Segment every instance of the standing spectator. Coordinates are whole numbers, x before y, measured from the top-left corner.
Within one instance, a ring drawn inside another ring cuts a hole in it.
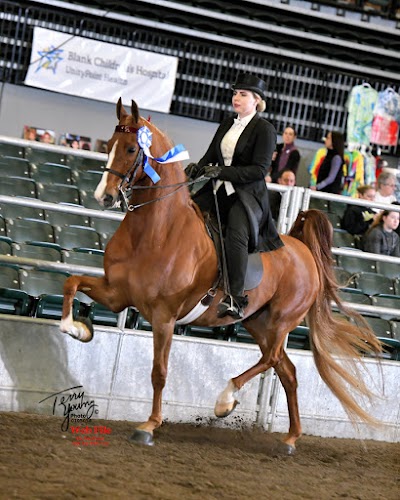
[[[396,201],[396,197],[394,194],[396,186],[396,179],[395,175],[389,172],[382,172],[379,176],[377,180],[377,191],[375,195],[374,201],[382,203],[390,204]],[[374,208],[375,212],[380,212],[380,209]]]
[[[269,190],[268,191],[270,206],[272,217],[276,223],[278,221],[280,206],[282,199],[282,192]],[[277,178],[277,183],[281,185],[291,186],[295,186],[296,182],[296,176],[292,170],[283,170],[279,175],[278,180]]]
[[[341,221],[341,228],[353,235],[363,235],[370,227],[377,213],[372,208],[363,206],[348,204]],[[376,191],[374,187],[370,185],[365,185],[357,187],[358,197],[359,199],[368,200],[373,202],[375,197]]]
[[[310,189],[331,193],[340,194],[342,188],[344,156],[344,140],[343,136],[340,132],[334,131],[328,133],[325,139],[326,152],[321,154],[321,150],[317,151],[318,159],[314,158],[313,162],[310,166],[309,170],[312,175]]]
[[[400,239],[396,231],[399,225],[400,217],[399,212],[384,210],[379,214],[369,230],[368,230],[363,239],[363,247],[364,251],[384,255],[400,257]]]
[[[266,179],[267,182],[277,182],[280,173],[284,170],[291,170],[296,176],[301,156],[299,151],[295,145],[294,142],[297,137],[296,132],[293,127],[286,127],[282,135],[283,143],[277,144],[276,149],[272,157],[271,167],[268,175]]]

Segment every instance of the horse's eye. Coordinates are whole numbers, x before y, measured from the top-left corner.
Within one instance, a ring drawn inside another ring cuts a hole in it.
[[[129,148],[128,149],[128,153],[133,153],[137,150],[136,149],[135,147],[131,147]]]

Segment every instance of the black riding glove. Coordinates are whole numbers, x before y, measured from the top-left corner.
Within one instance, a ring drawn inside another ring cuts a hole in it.
[[[223,167],[219,166],[208,165],[204,167],[204,176],[208,178],[218,178],[220,175],[223,169]]]
[[[189,163],[187,167],[185,169],[185,173],[190,181],[196,179],[199,175],[201,168],[197,163]]]

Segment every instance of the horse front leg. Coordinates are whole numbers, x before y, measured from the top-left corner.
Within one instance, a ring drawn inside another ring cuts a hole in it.
[[[61,332],[65,333],[82,342],[90,342],[93,337],[93,329],[90,319],[81,317],[74,320],[72,311],[73,301],[76,294],[79,291],[83,292],[96,302],[99,302],[112,310],[119,311],[124,308],[121,298],[119,297],[115,287],[110,287],[107,281],[104,277],[98,278],[99,277],[79,276],[75,275],[67,278],[64,284],[64,295],[62,315],[60,326]]]
[[[148,421],[138,426],[131,437],[131,441],[141,444],[154,445],[153,434],[154,430],[161,426],[162,422],[162,392],[166,382],[168,369],[168,363],[174,328],[175,320],[158,327],[153,324],[153,351],[154,349],[153,365],[151,377],[153,389],[153,394],[152,411]]]

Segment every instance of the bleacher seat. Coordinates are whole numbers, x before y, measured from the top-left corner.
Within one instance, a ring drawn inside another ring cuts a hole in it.
[[[115,313],[106,307],[96,302],[92,302],[89,307],[88,316],[92,323],[107,326],[116,327],[118,323],[118,319],[119,313]]]
[[[394,293],[394,287],[393,282],[391,279],[377,273],[361,272],[356,275],[355,279],[356,283],[356,287],[364,293],[371,296],[375,295],[386,294],[390,295]]]
[[[341,289],[356,288],[355,277],[354,279],[354,274],[347,271],[341,267],[339,266],[334,266],[333,269],[336,279]]]
[[[380,274],[392,279],[400,278],[400,264],[389,262],[376,261],[376,271]]]
[[[382,338],[392,338],[391,326],[389,321],[382,318],[366,316],[363,316],[374,332],[377,337]]]
[[[341,219],[339,215],[329,212],[326,214],[334,229],[340,229],[341,227]]]
[[[51,183],[71,185],[72,181],[71,176],[71,170],[69,166],[60,164],[50,163],[39,163],[31,165],[30,173],[31,177],[38,183],[46,184]]]
[[[400,321],[390,321],[390,323],[392,335],[393,338],[400,342]]]
[[[63,292],[63,285],[68,274],[54,271],[43,271],[32,269],[21,269],[19,272],[21,289],[31,296],[34,300],[34,305],[31,314],[41,318],[56,319],[60,319],[62,314]],[[73,314],[75,318],[78,315],[80,306],[79,300],[75,297],[73,305]]]
[[[66,164],[70,166],[74,170],[80,171],[89,170],[97,170],[99,171],[104,170],[107,160],[101,160],[90,158],[85,157],[77,155],[66,155]]]
[[[28,160],[19,157],[5,156],[0,156],[0,172],[1,178],[10,176],[29,177],[30,175],[30,168]]]
[[[32,179],[24,177],[14,176],[7,177],[2,177],[0,184],[0,195],[15,196],[33,198],[37,198],[36,182]]]
[[[351,303],[371,305],[371,300],[369,296],[364,294],[360,290],[354,289],[354,291],[349,291],[349,289],[345,289],[347,290],[339,290],[338,294],[342,301]]]
[[[20,205],[8,203],[0,203],[0,215],[6,219],[25,218],[40,219],[44,220],[44,210],[40,208],[35,208],[27,206]],[[26,200],[29,201],[29,198]]]
[[[6,221],[1,215],[0,218],[0,238],[3,238],[7,236],[6,227]]]
[[[289,333],[287,347],[290,348],[295,349],[310,350],[310,346],[309,329],[306,325],[300,325],[290,332]]]
[[[103,269],[104,261],[104,251],[100,250],[91,250],[82,248],[69,251],[63,251],[63,259],[65,263],[76,265],[98,267]]]
[[[4,237],[0,237],[0,255],[12,255],[12,241],[10,238]],[[1,287],[1,282],[0,285]]]
[[[48,163],[66,164],[66,159],[64,154],[59,152],[39,149],[29,147],[25,147],[25,158],[28,159],[31,164],[36,164],[50,162]]]
[[[56,243],[64,250],[70,250],[78,248],[82,248],[100,250],[101,248],[100,239],[98,233],[92,228],[84,226],[79,226],[72,225],[63,227],[57,226],[54,227],[55,239]]]
[[[327,212],[329,211],[329,202],[330,201],[321,199],[310,197],[309,209],[315,209]]]
[[[16,218],[18,219],[6,219],[6,224],[7,236],[17,243],[32,242],[32,241],[53,244],[55,243],[53,229],[52,225],[46,221],[38,219],[29,219],[31,218],[22,219]]]
[[[113,235],[118,228],[120,226],[121,222],[120,220],[116,220],[103,218],[93,217],[91,220],[91,226],[99,233],[105,233],[111,235]]]
[[[68,203],[77,205],[81,205],[80,204],[79,190],[75,186],[55,183],[37,183],[37,197],[41,200],[46,202],[59,203]]]
[[[56,262],[62,262],[62,257],[61,250],[55,246],[50,246],[46,245],[44,246],[40,243],[31,242],[33,243],[13,243],[12,248],[12,254],[17,257],[27,258],[47,261]]]
[[[98,201],[94,198],[94,194],[93,192],[89,192],[81,189],[79,192],[81,203],[85,208],[97,210],[103,210],[105,209],[99,205]]]
[[[347,204],[344,202],[334,201],[330,201],[329,204],[329,210],[330,212],[335,214],[342,218],[347,207]]]
[[[54,226],[74,225],[85,226],[89,227],[91,222],[89,217],[85,215],[75,214],[77,213],[62,212],[51,210],[45,210],[45,218],[48,222]],[[80,205],[71,204],[65,203],[59,203],[67,208],[69,207],[80,208],[84,208]]]
[[[75,185],[80,189],[90,193],[91,192],[93,193],[101,180],[103,173],[102,171],[85,170],[81,171],[75,170],[73,173],[73,180]]]
[[[371,260],[364,259],[358,256],[338,255],[337,258],[338,265],[347,271],[351,273],[364,272],[376,272],[376,262]]]
[[[23,146],[19,145],[4,143],[0,143],[0,155],[5,156],[24,157],[24,150]]]
[[[9,266],[0,264],[0,313],[3,314],[24,315],[28,315],[31,307],[31,300],[28,294],[20,289],[20,285],[18,268],[14,266]]]
[[[398,310],[400,315],[400,297],[395,295],[376,295],[371,298],[373,305],[379,307],[384,307]],[[395,319],[397,317],[390,314],[384,315],[386,314],[380,314],[380,317],[387,320]]]
[[[333,245],[334,247],[343,248],[356,248],[356,244],[355,237],[349,233],[343,230],[339,229],[334,229],[333,232]]]

